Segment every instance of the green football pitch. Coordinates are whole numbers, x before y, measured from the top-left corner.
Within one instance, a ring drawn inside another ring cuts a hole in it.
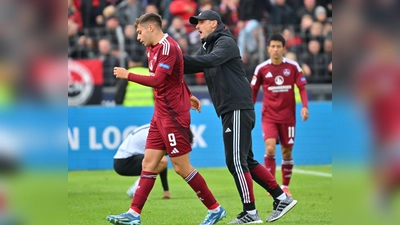
[[[68,220],[70,225],[94,225],[109,224],[106,219],[106,215],[122,213],[129,208],[131,200],[126,194],[126,190],[131,186],[137,177],[125,177],[117,175],[113,170],[107,171],[68,171]],[[298,205],[274,224],[332,224],[332,165],[324,166],[296,166],[292,176],[290,190],[294,198],[298,200]],[[159,177],[142,212],[142,225],[197,225],[202,222],[206,214],[206,209],[186,182],[171,169],[169,169],[168,177],[171,199],[167,200],[161,199],[163,192]],[[219,202],[227,210],[227,217],[217,224],[225,224],[233,220],[242,209],[239,196],[232,177],[226,168],[197,168],[205,179],[209,187]],[[267,192],[254,182],[256,205],[259,214],[264,221],[272,210],[272,198],[267,196]],[[277,181],[281,182],[281,173],[277,170]]]

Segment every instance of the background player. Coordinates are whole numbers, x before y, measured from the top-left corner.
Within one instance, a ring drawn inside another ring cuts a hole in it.
[[[251,82],[253,103],[256,102],[258,92],[261,84],[263,88],[262,125],[263,136],[266,148],[264,159],[265,166],[275,177],[276,165],[275,157],[277,140],[280,144],[282,153],[282,163],[281,167],[282,175],[282,188],[287,195],[292,196],[288,188],[292,174],[292,171],[294,163],[292,153],[295,137],[295,119],[296,105],[294,92],[295,84],[299,89],[302,103],[301,116],[303,121],[307,120],[309,115],[307,91],[305,90],[306,80],[298,63],[283,57],[285,49],[285,40],[281,34],[273,34],[269,40],[268,45],[268,51],[270,55],[270,59],[258,65],[255,70],[253,78]]]

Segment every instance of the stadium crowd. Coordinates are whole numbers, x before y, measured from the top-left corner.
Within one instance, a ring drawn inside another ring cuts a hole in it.
[[[265,46],[267,42],[267,38],[274,33],[280,33],[285,37],[287,50],[285,57],[298,61],[303,70],[308,82],[315,84],[332,84],[332,0],[327,0],[68,0],[68,58],[73,59],[86,59],[99,58],[103,61],[104,87],[114,87],[117,81],[113,75],[113,67],[118,66],[129,68],[140,66],[147,67],[147,58],[144,47],[136,38],[136,32],[133,24],[135,19],[148,12],[155,12],[161,15],[163,19],[163,30],[176,40],[185,54],[194,54],[201,44],[194,26],[188,23],[189,17],[207,9],[213,9],[220,14],[223,22],[236,38],[249,79],[251,78],[257,65],[268,58]],[[185,75],[186,82],[190,85],[205,85],[202,73]]]

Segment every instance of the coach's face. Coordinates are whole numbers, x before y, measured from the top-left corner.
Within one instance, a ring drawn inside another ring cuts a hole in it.
[[[144,23],[146,24],[138,24],[136,30],[138,35],[137,36],[137,40],[139,40],[143,45],[147,47],[153,45],[152,36],[152,31],[154,28],[152,24],[148,24]]]
[[[200,39],[204,41],[216,28],[218,23],[217,22],[216,20],[198,20],[198,24],[196,25],[196,29],[199,31]]]
[[[278,59],[282,57],[283,57],[284,50],[283,43],[279,41],[270,40],[270,45],[268,47],[268,51],[270,55],[270,57],[274,59]]]

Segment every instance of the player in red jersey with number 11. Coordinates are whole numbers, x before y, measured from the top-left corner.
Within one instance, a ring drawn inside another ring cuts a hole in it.
[[[309,115],[308,108],[308,101],[307,92],[305,88],[306,80],[298,63],[283,57],[285,46],[285,40],[281,34],[275,34],[271,36],[268,45],[268,51],[271,58],[257,66],[251,84],[253,95],[253,101],[255,104],[260,86],[263,86],[262,126],[263,136],[266,148],[266,152],[264,158],[265,167],[275,176],[276,164],[275,157],[277,140],[280,143],[282,152],[282,163],[281,167],[282,173],[282,189],[287,195],[292,196],[288,188],[292,173],[294,163],[292,153],[295,137],[295,119],[296,105],[294,92],[295,84],[299,89],[302,102],[301,116],[303,121],[307,120]]]

